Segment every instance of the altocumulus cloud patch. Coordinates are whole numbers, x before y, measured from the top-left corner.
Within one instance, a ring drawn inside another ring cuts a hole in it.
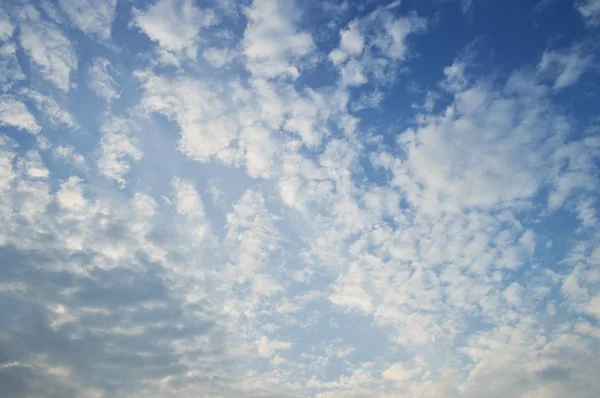
[[[75,0],[3,1],[0,15],[0,392],[11,397],[538,397],[596,397],[600,395],[600,267],[599,190],[600,140],[598,56],[600,4],[597,0],[424,1],[164,0],[103,1]]]

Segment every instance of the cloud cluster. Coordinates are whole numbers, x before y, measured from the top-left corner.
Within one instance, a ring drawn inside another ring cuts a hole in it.
[[[249,2],[176,0],[91,3],[90,0],[17,3],[0,12],[0,305],[0,389],[13,397],[475,397],[592,397],[599,394],[600,280],[599,176],[600,126],[596,115],[579,102],[585,93],[593,103],[596,72],[590,41],[580,40],[531,52],[538,55],[510,70],[481,70],[485,58],[471,47],[451,58],[425,51],[445,30],[444,17],[396,1],[388,5],[254,0]],[[594,30],[594,1],[576,4],[583,33]],[[435,74],[416,68],[426,64]]]
[[[393,3],[385,7],[380,7],[366,16],[355,19],[339,32],[340,42],[339,47],[329,53],[329,60],[339,69],[340,77],[340,84],[347,86],[360,86],[367,83],[369,74],[377,81],[384,83],[391,81],[397,72],[396,68],[398,61],[403,61],[407,57],[408,51],[407,38],[411,35],[422,32],[426,29],[426,20],[416,15],[397,17],[393,11],[398,4]]]

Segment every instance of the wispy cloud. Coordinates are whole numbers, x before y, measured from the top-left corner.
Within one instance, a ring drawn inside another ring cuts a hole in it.
[[[92,64],[88,69],[88,82],[89,86],[95,94],[103,99],[108,103],[120,97],[119,88],[113,77],[111,75],[111,62],[104,58],[97,57],[93,60]]]
[[[576,8],[577,10],[589,25],[594,26],[600,23],[600,1],[596,0],[584,0],[576,3]]]
[[[591,56],[582,54],[582,50],[576,46],[566,51],[562,52],[558,51],[545,51],[538,66],[538,73],[548,75],[555,78],[554,87],[560,89],[573,85],[581,76],[585,71],[591,67],[593,60]]]
[[[35,118],[29,111],[25,104],[7,95],[0,97],[0,123],[5,126],[11,126],[36,134],[42,129],[37,123]]]
[[[59,4],[64,11],[73,23],[86,34],[105,42],[109,40],[111,36],[111,30],[113,22],[117,0],[109,0],[98,3],[88,0],[60,0]]]
[[[19,39],[22,47],[31,59],[40,69],[41,74],[50,82],[63,91],[69,91],[70,87],[70,76],[72,71],[77,69],[78,61],[70,41],[61,30],[58,26],[49,21],[44,21],[41,16],[38,10],[31,6],[24,6],[19,13],[19,17],[21,22]]]

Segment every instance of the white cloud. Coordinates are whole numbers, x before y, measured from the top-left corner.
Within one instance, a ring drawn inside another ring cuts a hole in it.
[[[407,39],[410,35],[424,31],[426,27],[425,19],[412,15],[404,17],[397,17],[393,11],[393,5],[385,7],[379,7],[369,14],[355,19],[344,28],[339,31],[340,41],[339,46],[329,53],[329,60],[340,70],[340,83],[344,86],[359,86],[368,82],[368,76],[374,79],[375,83],[381,83],[395,79],[395,69],[398,63],[406,59],[408,51]]]
[[[406,41],[409,34],[425,30],[426,24],[424,19],[416,17],[409,17],[411,18],[397,19],[389,19],[384,22],[385,35],[380,35],[374,39],[374,44],[390,58],[402,60],[405,59],[407,51]]]
[[[40,11],[42,11],[45,16],[53,22],[59,25],[62,25],[67,23],[58,5],[54,3],[50,0],[40,0],[36,6]]]
[[[4,95],[0,97],[0,125],[15,127],[22,130],[25,130],[33,134],[36,134],[40,132],[41,128],[37,123],[35,117],[30,113],[25,104],[17,100],[10,96]]]
[[[204,50],[202,56],[215,68],[221,68],[232,62],[236,58],[237,54],[233,51],[227,48],[221,48],[211,47]]]
[[[547,75],[554,78],[554,88],[561,89],[575,84],[586,70],[590,68],[592,64],[592,58],[583,54],[581,49],[576,46],[566,51],[557,51],[549,50],[545,51],[539,64],[538,65],[538,74]]]
[[[588,304],[586,310],[587,313],[594,316],[599,319],[600,319],[600,295],[596,295],[598,296],[593,297]]]
[[[347,58],[360,55],[362,53],[365,43],[364,38],[360,31],[357,21],[355,20],[348,24],[347,27],[339,32],[340,38],[340,45],[329,54],[329,59],[336,65],[344,62]]]
[[[5,41],[9,40],[12,36],[15,28],[11,21],[9,17],[4,11],[0,10],[0,40]]]
[[[38,152],[32,150],[27,153],[18,163],[18,167],[22,170],[27,178],[32,179],[44,179],[48,178],[50,174],[49,171],[43,163],[41,158]]]
[[[99,3],[92,0],[60,0],[60,5],[73,23],[86,34],[103,41],[109,41],[111,34],[111,30],[116,8],[117,0],[106,0]]]
[[[12,162],[15,156],[15,154],[11,151],[11,147],[16,146],[16,143],[12,142],[9,138],[3,135],[4,136],[0,136],[0,190],[5,191],[9,189],[12,182],[16,176],[13,170]],[[0,213],[5,217],[4,213],[7,209]],[[4,242],[1,239],[0,242]]]
[[[51,174],[45,165],[44,165],[38,152],[34,150],[30,150],[16,161],[17,180],[14,189],[15,198],[13,204],[10,209],[24,217],[29,223],[39,223],[44,219],[46,208],[51,200],[49,192],[48,178]],[[10,233],[8,229],[6,232]]]
[[[161,62],[178,64],[183,59],[195,60],[197,56],[197,48],[200,42],[199,31],[218,23],[218,18],[211,9],[198,9],[193,0],[160,0],[143,11],[135,9],[132,24],[137,27],[153,41],[157,43]]]
[[[266,296],[268,297],[285,291],[285,288],[279,283],[272,278],[268,276],[264,275],[257,275],[252,282],[252,286],[253,292],[260,296]]]
[[[553,88],[561,75],[576,76],[568,62],[551,61],[545,70],[476,77],[466,55],[450,66],[430,65],[443,79],[406,95],[422,93],[424,106],[394,101],[394,106],[353,116],[349,111],[390,105],[382,101],[403,65],[411,66],[411,34],[424,31],[426,21],[401,10],[399,0],[386,7],[353,7],[349,2],[322,16],[333,21],[314,28],[311,13],[333,8],[300,5],[309,13],[304,20],[291,2],[255,2],[223,17],[234,26],[227,34],[190,23],[203,16],[195,1],[154,1],[133,13],[134,25],[151,37],[160,56],[179,67],[156,63],[155,55],[119,51],[118,86],[107,59],[114,59],[116,47],[86,48],[90,91],[113,104],[97,119],[75,114],[84,126],[75,135],[48,128],[47,137],[20,135],[19,143],[0,135],[0,306],[10,309],[4,318],[8,332],[0,334],[0,359],[8,383],[28,386],[27,394],[51,398],[124,394],[134,397],[586,397],[600,389],[595,372],[598,367],[600,235],[597,234],[599,138],[592,127],[580,133]],[[28,82],[13,95],[0,96],[0,115],[10,136],[13,128],[68,127],[75,120],[60,108],[80,111],[87,89],[64,93]],[[115,114],[121,104],[134,103],[131,113]],[[339,32],[337,25],[368,9]],[[317,64],[319,77],[302,73]],[[64,349],[48,349],[50,340]]]
[[[14,372],[15,382],[31,386],[29,391],[41,396],[59,397],[75,386],[79,392],[88,396],[101,396],[110,386],[81,370],[82,365],[97,375],[103,374],[101,362],[121,366],[124,354],[134,361],[111,377],[134,392],[139,388],[133,373],[153,368],[158,372],[146,386],[150,394],[158,396],[216,396],[241,391],[238,371],[226,365],[221,369],[215,364],[228,356],[223,343],[227,333],[211,314],[216,314],[207,304],[206,287],[202,281],[183,274],[184,264],[193,264],[197,258],[189,253],[189,230],[172,228],[163,240],[158,242],[148,234],[161,225],[155,221],[160,208],[150,196],[136,191],[116,200],[110,191],[105,195],[78,177],[69,177],[57,182],[57,189],[50,192],[47,180],[52,177],[36,152],[17,155],[10,141],[1,138],[0,165],[0,217],[3,228],[0,234],[0,255],[3,262],[10,257],[9,268],[2,267],[1,301],[5,305],[7,299],[19,306],[43,315],[45,331],[37,332],[25,326],[17,344],[11,335],[4,336],[1,342],[3,346],[9,341],[21,354],[8,356],[8,366],[17,370],[23,365],[29,372]],[[35,341],[44,341],[50,334],[61,341],[71,341],[102,354],[103,360],[88,361],[84,358],[64,357],[51,351],[41,358],[36,350],[23,349]],[[219,385],[193,383],[193,388],[165,387],[154,384],[166,376],[183,381],[189,377],[188,371],[171,371],[172,358],[185,364],[184,368],[195,374],[203,367],[210,368],[213,375],[227,378]],[[166,263],[159,276],[154,269],[162,250],[181,259]],[[93,341],[65,334],[65,329],[75,325],[94,335]],[[67,276],[74,283],[72,293],[64,296],[66,286],[58,275]],[[13,265],[26,274],[33,273],[40,277],[25,278],[11,272]],[[185,291],[185,297],[167,291],[166,279],[181,292]],[[161,349],[147,338],[151,335],[161,340]],[[37,260],[22,254],[27,253],[45,253]],[[26,326],[29,320],[15,319],[14,325]],[[95,341],[110,341],[116,344],[109,348]],[[118,320],[127,314],[134,318],[135,322]],[[213,352],[208,356],[187,355],[195,352]],[[178,313],[175,319],[164,311]],[[154,352],[152,359],[139,351],[146,353]],[[28,291],[36,291],[36,297],[29,296]],[[36,387],[44,379],[43,390]],[[63,253],[52,258],[52,253]],[[3,362],[3,373],[8,370]]]
[[[420,369],[406,369],[401,363],[397,363],[392,365],[386,370],[382,374],[384,379],[403,382],[407,381],[411,379],[420,372]]]
[[[274,340],[271,340],[265,336],[262,336],[257,342],[258,353],[262,356],[269,357],[273,356],[280,351],[288,349],[292,347],[292,343],[290,342]]]
[[[484,81],[456,91],[454,102],[440,116],[425,115],[416,129],[407,131],[399,137],[399,143],[407,154],[407,161],[398,164],[393,184],[404,187],[409,203],[435,211],[441,209],[455,211],[468,207],[491,207],[531,198],[545,179],[547,168],[546,160],[557,147],[568,128],[566,120],[546,105],[543,98],[525,91],[530,89],[518,74],[510,78],[502,93],[492,89]]]
[[[575,326],[575,330],[576,332],[581,334],[590,336],[596,339],[600,339],[600,328],[594,326],[588,322],[582,321],[584,322],[578,322]]]
[[[25,76],[19,64],[16,54],[17,49],[16,46],[11,39],[12,39],[15,28],[9,16],[4,11],[0,10],[0,41],[5,42],[0,44],[0,86],[7,92],[14,83],[25,78]]]
[[[220,207],[224,205],[226,201],[227,196],[223,190],[223,182],[218,178],[211,178],[207,183],[206,192],[210,195],[213,205]]]
[[[343,308],[362,311],[366,313],[371,313],[373,310],[373,301],[372,296],[365,291],[361,285],[366,278],[364,274],[356,264],[352,264],[349,268],[345,275],[339,278],[333,286],[334,293],[329,297],[332,303]]]
[[[70,78],[71,72],[77,69],[77,58],[71,44],[70,40],[65,36],[57,25],[43,20],[37,10],[32,6],[24,6],[20,12],[20,42],[25,51],[34,63],[38,65],[44,78],[63,91],[69,91],[70,87]]]
[[[306,200],[299,197],[302,195],[301,190],[301,184],[300,180],[296,176],[291,178],[279,180],[279,184],[280,196],[284,203],[291,207],[301,211],[305,211],[305,207],[303,203]]]
[[[553,166],[552,187],[548,200],[548,204],[551,209],[555,210],[561,207],[576,192],[595,192],[598,185],[598,178],[594,161],[600,154],[600,137],[590,136],[577,141],[572,141],[564,145],[556,150],[552,157],[552,162]]]
[[[461,4],[462,12],[465,14],[470,13],[468,12],[472,11],[473,5],[477,2],[482,0],[461,0]]]
[[[523,294],[523,290],[521,286],[517,283],[513,283],[504,290],[502,294],[504,298],[509,304],[517,306],[521,303],[521,295]]]
[[[597,222],[596,210],[594,208],[592,200],[588,199],[589,200],[584,200],[580,202],[577,206],[577,214],[583,226],[583,227],[590,228],[596,226]]]
[[[147,71],[139,71],[134,74],[141,81],[144,91],[142,106],[146,111],[160,113],[177,122],[180,128],[179,150],[188,157],[203,162],[214,160],[233,166],[245,166],[249,176],[256,178],[269,177],[273,167],[272,159],[275,155],[276,142],[270,129],[264,128],[256,107],[264,104],[252,102],[249,98],[241,98],[245,91],[235,83],[221,84],[187,75],[170,78],[159,76]]]
[[[11,42],[7,42],[0,46],[0,71],[0,85],[6,92],[10,89],[12,85],[19,81],[24,80],[26,77],[19,64],[16,54],[17,48],[15,44]]]
[[[145,91],[142,105],[148,111],[161,113],[179,124],[181,131],[180,150],[186,155],[201,161],[208,161],[211,157],[215,157],[227,163],[232,163],[232,142],[237,137],[239,126],[235,118],[227,114],[227,104],[217,95],[220,87],[213,87],[201,80],[189,77],[181,77],[172,79],[156,75],[149,72],[136,72],[136,77],[140,80]]]
[[[600,0],[583,0],[577,2],[576,7],[579,12],[588,24],[594,26],[600,23]]]
[[[564,396],[585,397],[598,387],[598,383],[590,377],[597,362],[597,358],[590,354],[586,343],[574,335],[557,335],[550,341],[540,337],[535,331],[535,325],[524,319],[515,325],[497,329],[489,333],[484,333],[472,339],[470,346],[464,351],[475,360],[476,365],[463,385],[461,396],[468,397],[487,396],[485,397],[522,396],[559,397]]]
[[[182,179],[175,177],[172,182],[174,197],[174,202],[177,213],[183,215],[186,220],[186,227],[190,231],[196,245],[203,241],[207,237],[209,230],[205,217],[204,204],[199,194],[191,181]]]
[[[97,57],[93,59],[92,65],[88,69],[88,84],[91,90],[99,97],[103,99],[108,103],[120,97],[119,87],[111,75],[110,71],[111,67],[110,61],[104,58]]]
[[[69,144],[65,146],[55,146],[52,151],[53,151],[53,155],[57,158],[71,163],[77,167],[83,167],[85,164],[85,160],[84,156],[76,152],[75,148]]]
[[[268,78],[274,78],[280,76],[284,76],[294,79],[298,77],[300,73],[296,63],[312,51],[314,44],[310,33],[297,29],[296,24],[300,16],[292,0],[275,1],[263,0],[254,0],[250,6],[244,8],[244,12],[249,21],[244,33],[243,52],[247,59],[246,67],[255,75]]]
[[[466,63],[462,60],[455,60],[452,65],[445,67],[443,71],[445,79],[441,83],[442,87],[452,92],[457,92],[462,90],[468,85],[468,80],[466,74]]]
[[[238,249],[232,253],[235,276],[238,281],[254,280],[267,265],[268,256],[278,248],[279,235],[278,230],[274,225],[276,218],[266,207],[264,199],[260,193],[250,190],[245,192],[235,204],[232,212],[227,215],[227,244]]]
[[[76,177],[70,177],[67,181],[62,184],[56,195],[57,201],[60,207],[67,210],[77,212],[81,211],[87,208],[88,203],[84,197],[81,185],[82,180]]]
[[[133,135],[133,126],[126,120],[122,118],[114,117],[103,126],[103,135],[100,144],[97,166],[101,174],[106,178],[114,180],[123,188],[126,184],[125,176],[129,171],[131,167],[130,162],[140,161],[143,155],[137,144],[137,140]]]
[[[364,73],[362,65],[358,62],[354,60],[351,60],[344,65],[341,69],[341,75],[340,79],[342,85],[347,86],[359,86],[366,83],[368,81]]]
[[[252,87],[258,91],[260,102],[260,114],[256,117],[265,121],[270,128],[276,130],[282,127],[288,132],[297,134],[307,148],[313,150],[321,147],[322,141],[331,135],[329,122],[336,121],[338,117],[343,117],[348,101],[348,94],[341,90],[331,91],[327,90],[319,91],[308,89],[298,92],[287,87],[280,89],[263,80],[255,80]]]
[[[535,233],[531,230],[527,230],[519,239],[519,244],[523,246],[526,249],[527,253],[530,257],[534,255],[535,251],[536,243]]]
[[[276,147],[271,139],[269,130],[255,126],[245,127],[242,132],[243,136],[242,144],[245,151],[246,167],[249,176],[257,178],[260,177],[269,177],[272,166],[271,160],[274,154]]]
[[[173,185],[175,192],[175,202],[178,213],[200,217],[204,217],[204,208],[202,200],[200,196],[190,181],[186,181],[178,178],[173,179]]]
[[[78,126],[70,113],[62,109],[60,105],[51,97],[43,95],[31,89],[21,89],[19,92],[22,96],[34,102],[39,111],[46,117],[53,126],[65,126],[70,128],[74,128]]]

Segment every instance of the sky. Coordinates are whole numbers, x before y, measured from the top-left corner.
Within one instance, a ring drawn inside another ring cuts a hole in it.
[[[600,50],[600,0],[149,0],[0,0],[0,392],[10,398],[117,398],[268,397],[363,398],[370,397],[583,398],[600,396]]]

